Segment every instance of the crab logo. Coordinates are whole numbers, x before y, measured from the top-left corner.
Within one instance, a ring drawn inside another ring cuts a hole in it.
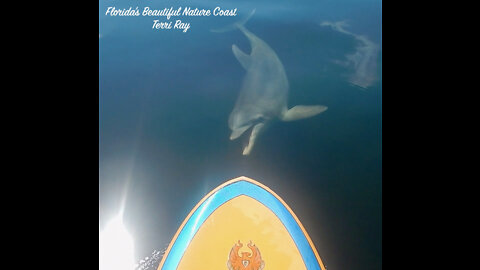
[[[264,268],[265,264],[261,257],[259,249],[250,241],[247,246],[253,253],[246,252],[242,252],[240,257],[238,252],[243,245],[239,240],[237,245],[236,243],[231,249],[227,263],[228,270],[261,270]]]

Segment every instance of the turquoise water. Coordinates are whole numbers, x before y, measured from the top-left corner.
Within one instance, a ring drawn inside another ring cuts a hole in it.
[[[231,1],[121,1],[100,1],[99,51],[100,55],[100,226],[104,225],[118,210],[123,192],[126,186],[125,222],[135,241],[135,256],[139,259],[166,247],[182,221],[199,200],[208,192],[226,180],[242,175],[251,177],[270,187],[291,206],[309,233],[328,269],[381,269],[382,257],[382,158],[381,1],[375,1]],[[255,7],[256,12],[246,25],[249,30],[270,45],[283,63],[290,85],[288,105],[327,105],[329,110],[312,118],[291,122],[273,122],[258,139],[250,156],[241,156],[246,136],[229,141],[228,117],[236,101],[245,72],[233,55],[230,47],[234,44],[247,53],[251,50],[248,41],[240,31],[214,33],[209,30],[222,27],[243,18]],[[149,6],[158,9],[183,6],[213,9],[217,5],[226,8],[238,8],[238,17],[192,17],[179,19],[190,23],[189,31],[151,29],[153,19],[146,17],[112,17],[103,15],[109,5],[121,8]],[[348,25],[338,29],[321,23],[347,21]],[[378,47],[370,51],[369,43]]]

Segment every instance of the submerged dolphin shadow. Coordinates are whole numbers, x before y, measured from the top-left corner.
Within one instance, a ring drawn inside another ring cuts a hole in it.
[[[283,121],[292,121],[310,117],[326,111],[328,107],[321,105],[298,105],[288,109],[287,103],[289,84],[284,68],[280,60],[271,47],[244,27],[245,23],[251,18],[255,11],[254,9],[247,18],[230,26],[217,30],[212,30],[212,32],[224,32],[237,29],[241,31],[250,41],[251,49],[251,53],[247,54],[239,49],[236,45],[232,45],[232,49],[233,53],[242,66],[246,71],[246,75],[234,108],[229,117],[228,123],[231,130],[230,140],[236,139],[249,129],[252,128],[248,143],[243,150],[243,155],[249,155],[252,150],[259,133],[265,128],[266,123],[277,118]]]

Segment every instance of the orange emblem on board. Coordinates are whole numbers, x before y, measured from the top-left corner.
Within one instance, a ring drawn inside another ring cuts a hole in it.
[[[227,263],[228,270],[261,270],[264,268],[265,264],[261,257],[259,249],[250,241],[247,246],[253,253],[247,252],[242,252],[240,257],[238,252],[243,245],[239,240],[237,245],[236,243],[231,249]]]

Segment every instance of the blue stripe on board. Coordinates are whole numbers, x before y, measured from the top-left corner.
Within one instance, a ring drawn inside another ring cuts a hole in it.
[[[274,195],[259,186],[247,181],[240,180],[222,188],[207,198],[196,210],[189,219],[175,241],[163,265],[162,270],[172,270],[177,268],[183,255],[194,236],[203,223],[208,217],[213,212],[221,205],[230,200],[241,195],[246,195],[258,201],[270,209],[280,220],[284,225],[294,241],[301,255],[306,266],[307,270],[322,270],[311,247],[302,230],[288,210]]]

